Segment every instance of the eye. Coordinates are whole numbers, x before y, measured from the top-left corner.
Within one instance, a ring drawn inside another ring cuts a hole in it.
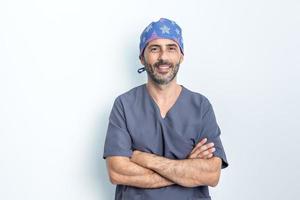
[[[152,52],[158,52],[159,50],[159,48],[157,47],[151,47],[150,50]]]
[[[169,50],[172,51],[176,51],[178,49],[175,47],[169,47]]]

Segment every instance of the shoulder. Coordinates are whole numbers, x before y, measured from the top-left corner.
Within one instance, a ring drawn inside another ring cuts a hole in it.
[[[192,106],[196,111],[202,119],[206,116],[214,116],[214,112],[213,107],[208,98],[204,95],[200,93],[191,91],[192,90],[186,89],[188,96],[187,94],[189,101],[186,102],[192,104]]]
[[[183,87],[185,91],[188,102],[197,107],[203,108],[208,107],[212,106],[211,105],[210,101],[209,101],[208,97],[203,94],[202,93],[193,91],[183,86]]]
[[[115,100],[115,104],[123,105],[126,104],[131,104],[138,100],[143,94],[143,90],[145,86],[145,84],[143,84],[138,86],[137,86],[117,96]]]

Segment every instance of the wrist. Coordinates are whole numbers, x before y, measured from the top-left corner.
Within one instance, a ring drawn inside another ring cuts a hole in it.
[[[131,159],[130,160],[135,163],[143,167],[146,167],[147,169],[147,153],[141,151],[135,150],[132,155]]]

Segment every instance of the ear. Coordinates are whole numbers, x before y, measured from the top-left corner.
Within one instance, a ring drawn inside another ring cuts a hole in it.
[[[183,62],[184,58],[183,54],[182,56],[181,54],[180,60],[180,64]]]
[[[139,57],[140,61],[142,65],[146,65],[145,64],[144,56],[142,55],[140,56]]]

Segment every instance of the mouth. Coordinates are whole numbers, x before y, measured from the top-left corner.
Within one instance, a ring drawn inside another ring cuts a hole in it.
[[[171,65],[165,64],[161,64],[163,65],[159,65],[156,67],[158,72],[161,73],[167,73],[171,67]]]

